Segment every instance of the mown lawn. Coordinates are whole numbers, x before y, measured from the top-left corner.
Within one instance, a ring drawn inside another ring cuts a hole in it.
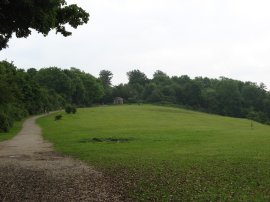
[[[63,113],[63,119],[59,121],[54,121],[54,115],[42,118],[37,121],[42,127],[45,138],[52,142],[57,150],[83,160],[101,170],[126,191],[128,195],[135,200],[180,201],[270,201],[270,127],[255,122],[252,129],[249,120],[224,117],[174,108],[146,105],[124,105],[122,106],[112,106],[81,109],[74,115],[67,115]],[[113,141],[121,138],[123,142]]]
[[[20,121],[15,122],[13,126],[8,133],[6,133],[0,132],[0,142],[3,141],[13,138],[22,128],[23,122],[24,120]]]

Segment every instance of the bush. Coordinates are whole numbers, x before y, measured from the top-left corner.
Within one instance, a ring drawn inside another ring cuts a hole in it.
[[[55,117],[55,121],[62,119],[62,115],[60,114],[61,115],[56,115]]]
[[[72,110],[72,106],[71,105],[67,105],[65,108],[65,112],[69,114],[70,114]]]
[[[13,120],[5,114],[4,113],[0,113],[0,132],[8,132],[10,128],[11,128],[13,124]]]
[[[77,111],[76,107],[73,107],[72,110],[72,112],[74,115]]]
[[[69,105],[68,104],[65,108],[65,112],[69,114],[71,113],[75,114],[77,110],[75,106]]]

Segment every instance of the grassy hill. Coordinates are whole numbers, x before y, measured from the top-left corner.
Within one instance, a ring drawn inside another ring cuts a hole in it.
[[[218,201],[270,201],[270,127],[254,122],[252,128],[249,120],[224,117],[174,108],[146,105],[124,105],[122,106],[114,106],[79,109],[76,115],[64,115],[62,120],[54,122],[54,115],[42,118],[38,122],[42,127],[45,138],[54,143],[57,150],[83,160],[101,170],[126,191],[131,198],[139,200],[178,201]]]

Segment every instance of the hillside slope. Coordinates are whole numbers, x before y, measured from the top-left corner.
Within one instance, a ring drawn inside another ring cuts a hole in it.
[[[125,192],[131,197],[140,200],[215,200],[237,200],[270,201],[270,127],[254,122],[252,128],[249,120],[232,118],[212,115],[175,108],[146,105],[124,105],[122,106],[114,106],[79,109],[76,115],[63,115],[63,120],[55,121],[53,116],[45,117],[39,120],[39,124],[42,126],[45,138],[52,142],[57,150],[81,159],[93,165],[121,184]]]

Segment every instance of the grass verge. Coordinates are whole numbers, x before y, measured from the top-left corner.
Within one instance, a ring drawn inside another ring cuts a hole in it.
[[[24,120],[20,121],[15,122],[13,126],[8,133],[1,133],[0,131],[0,142],[3,141],[8,140],[14,137],[22,128],[22,127]]]

